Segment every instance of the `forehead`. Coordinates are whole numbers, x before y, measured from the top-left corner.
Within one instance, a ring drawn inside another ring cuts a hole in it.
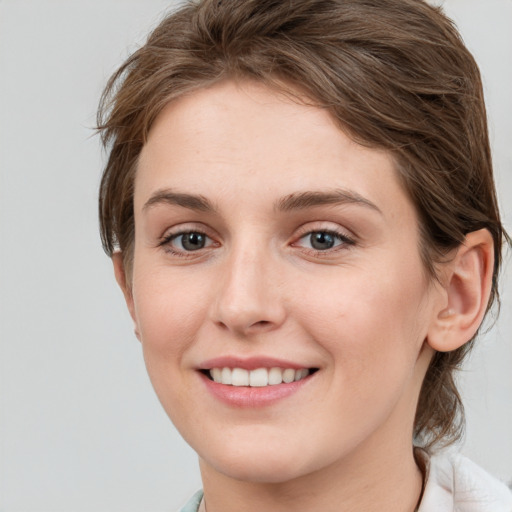
[[[376,203],[397,202],[410,209],[410,204],[396,176],[394,160],[387,152],[361,146],[348,137],[341,129],[327,110],[296,101],[260,84],[250,82],[238,83],[226,81],[209,88],[197,90],[167,105],[156,120],[140,156],[135,189],[136,208],[141,208],[145,200],[158,189],[171,188],[208,196],[214,201],[247,197],[273,199],[298,191],[332,188],[350,189]]]

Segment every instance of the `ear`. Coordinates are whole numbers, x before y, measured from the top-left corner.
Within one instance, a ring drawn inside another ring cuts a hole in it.
[[[134,330],[136,337],[140,340],[140,335],[136,318],[132,290],[125,266],[122,252],[117,252],[113,254],[112,259],[114,270],[116,280],[123,293],[130,315],[134,323]]]
[[[453,351],[462,346],[475,335],[485,315],[491,290],[494,265],[494,248],[493,239],[487,228],[467,234],[464,242],[459,247],[454,258],[445,264],[443,276],[443,284],[446,300],[435,312],[436,316],[431,324],[427,337],[427,343],[435,350],[441,352]]]

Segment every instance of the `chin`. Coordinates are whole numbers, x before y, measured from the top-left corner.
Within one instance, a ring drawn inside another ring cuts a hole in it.
[[[226,443],[218,450],[203,450],[198,450],[202,462],[217,472],[229,478],[246,482],[276,484],[289,482],[319,470],[335,461],[330,460],[331,453],[323,457],[304,449],[304,445],[299,446],[295,443],[289,445],[285,442],[276,443],[264,442],[258,443],[253,441],[252,445],[232,444],[226,449]]]
[[[276,463],[275,458],[271,460],[249,460],[247,456],[244,460],[235,460],[231,459],[215,460],[210,463],[205,461],[208,465],[212,466],[215,471],[229,478],[241,481],[255,483],[278,484],[288,482],[300,477],[309,472],[304,468],[297,468],[294,462],[284,457]]]

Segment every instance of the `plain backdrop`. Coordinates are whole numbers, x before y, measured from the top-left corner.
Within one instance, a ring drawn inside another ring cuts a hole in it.
[[[0,0],[0,438],[0,512],[175,511],[200,485],[195,454],[185,445],[163,412],[151,388],[123,300],[113,278],[110,262],[101,250],[98,232],[96,196],[104,157],[92,129],[99,96],[108,76],[140,43],[172,4],[161,0]],[[467,435],[463,451],[487,469],[505,480],[512,481],[512,275],[510,265],[504,277],[502,315],[493,330],[481,340],[461,377],[468,418]],[[456,21],[484,76],[498,186],[505,224],[512,231],[512,30],[512,0],[445,0],[446,11]]]

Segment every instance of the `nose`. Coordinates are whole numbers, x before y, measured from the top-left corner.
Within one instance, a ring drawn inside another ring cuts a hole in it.
[[[233,251],[224,263],[220,277],[218,293],[213,308],[214,322],[222,328],[240,336],[247,336],[276,329],[284,322],[286,315],[283,276],[278,263],[267,251],[254,249],[248,246]]]

